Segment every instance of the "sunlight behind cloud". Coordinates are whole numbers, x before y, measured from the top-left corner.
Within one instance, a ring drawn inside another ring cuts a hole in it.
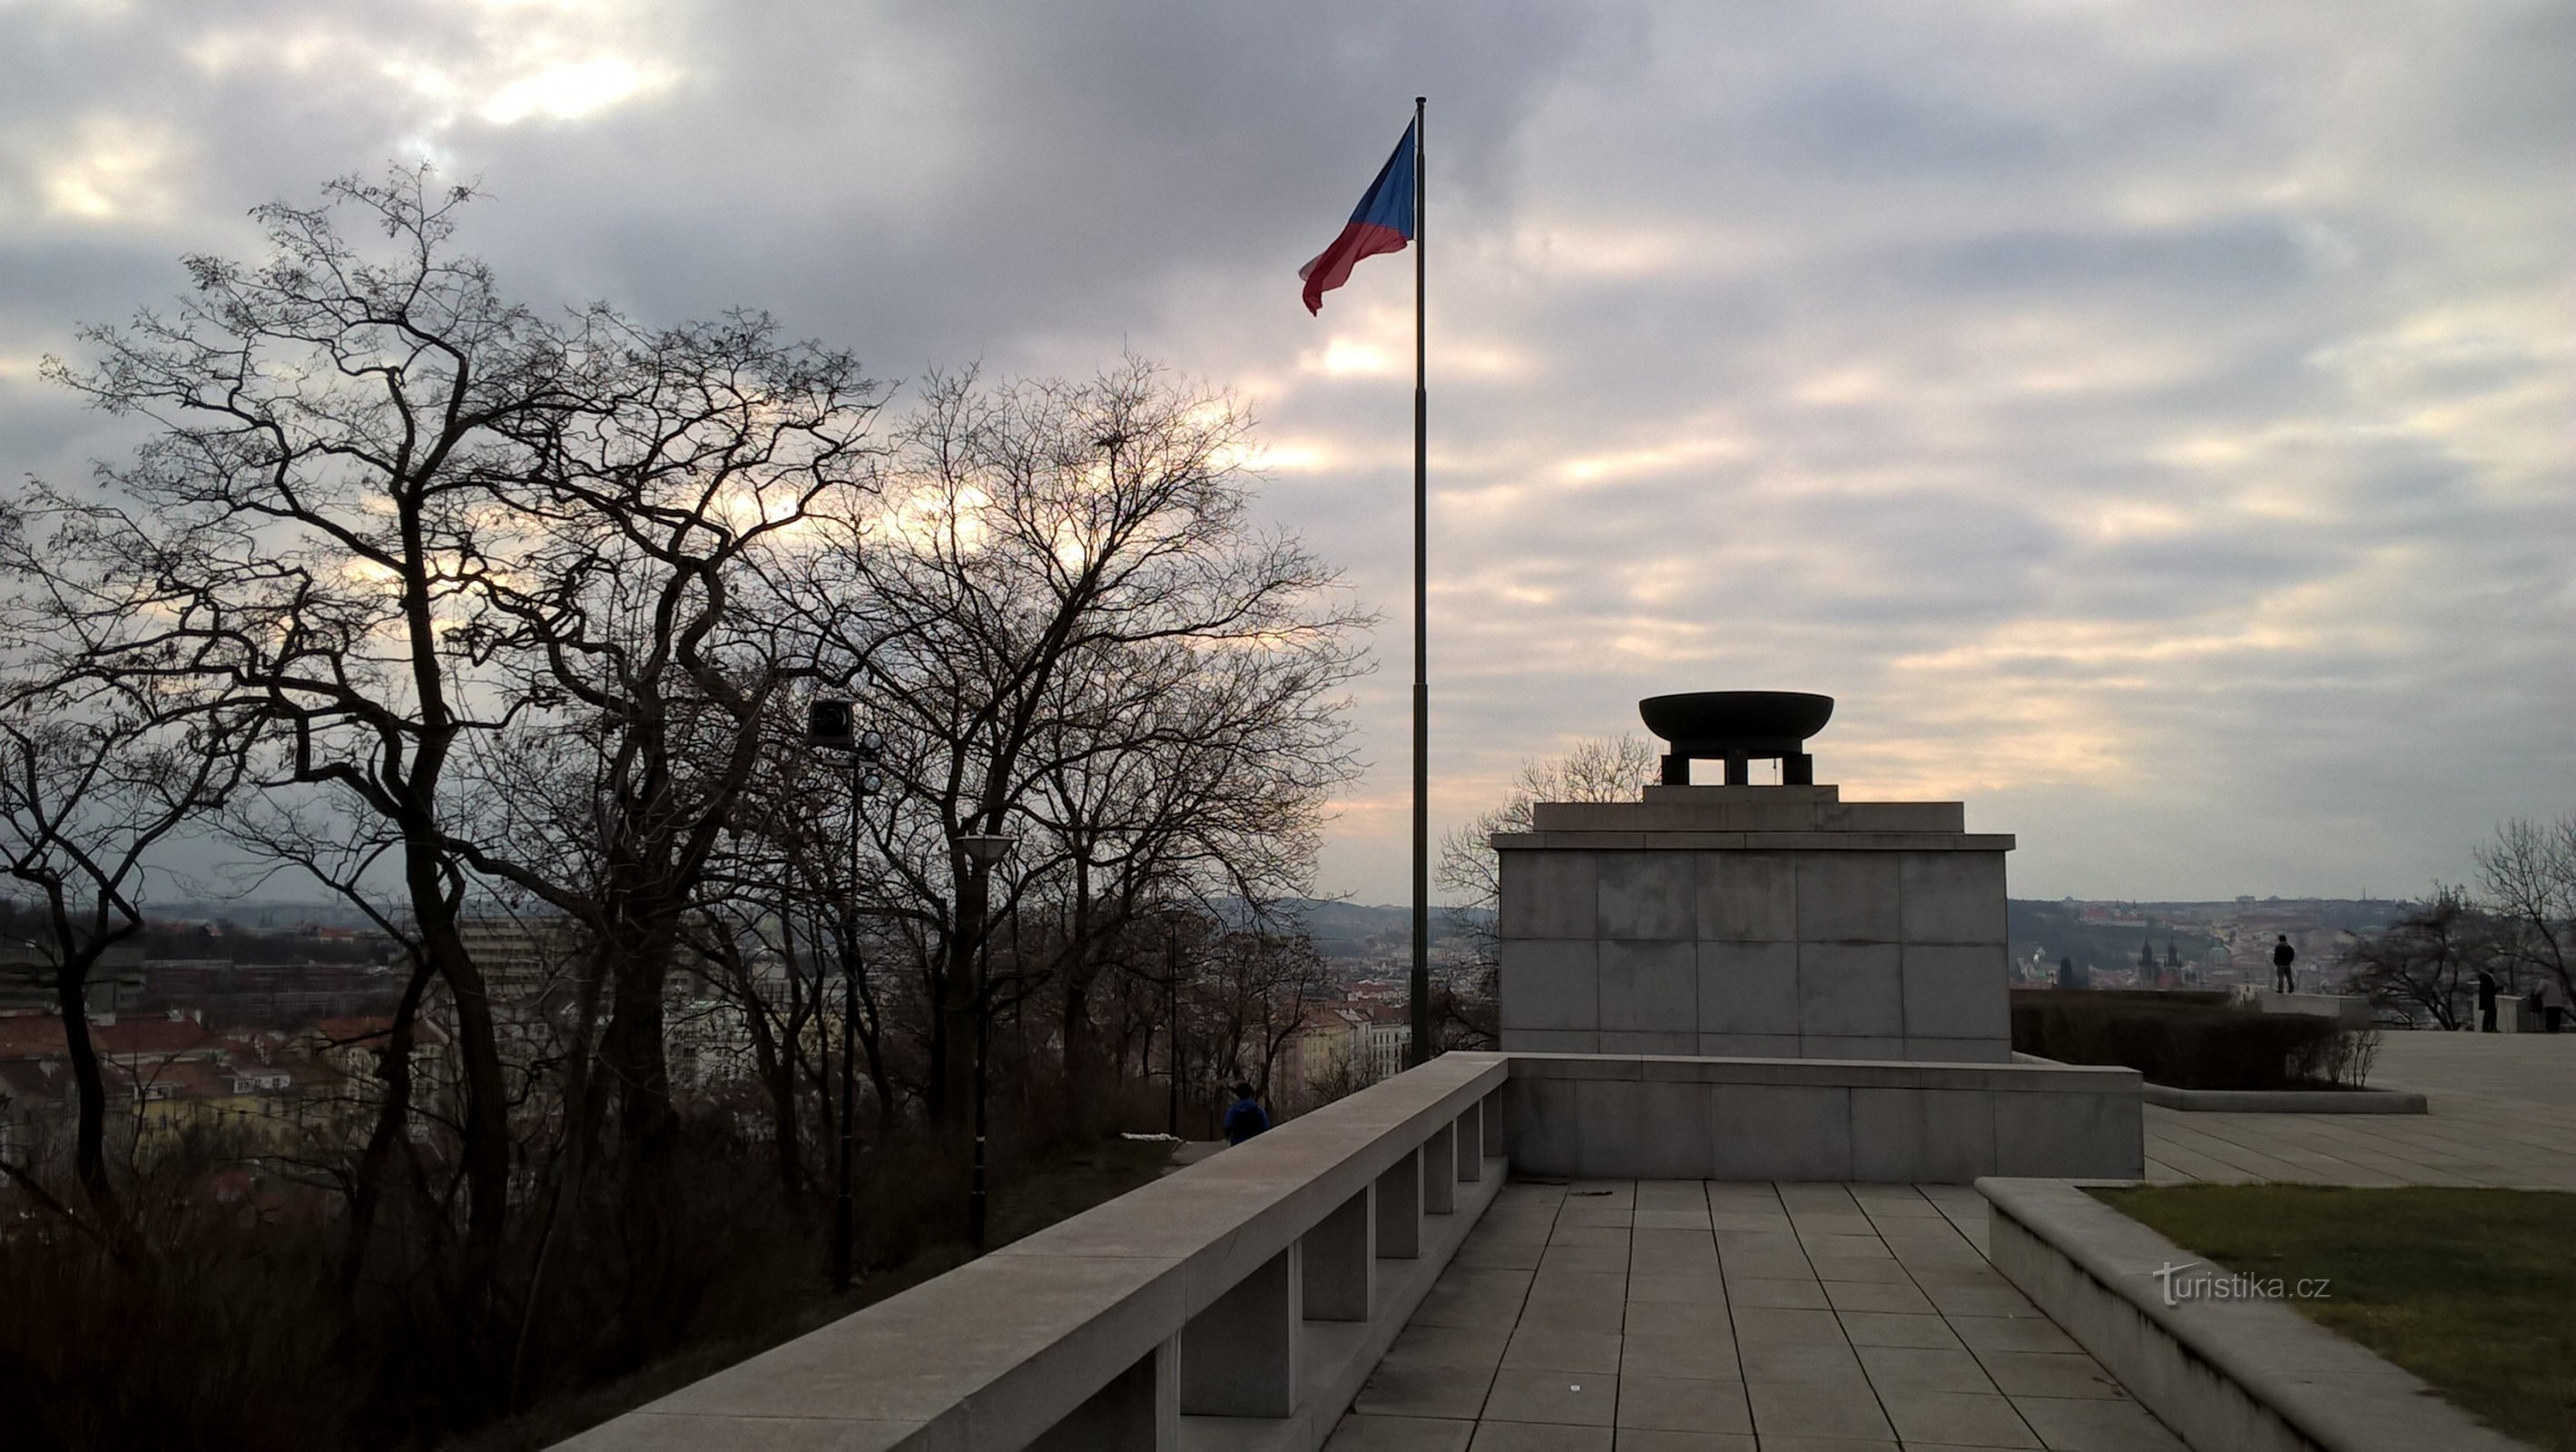
[[[150,221],[164,214],[169,206],[167,172],[179,149],[163,128],[103,113],[89,118],[80,125],[65,154],[41,163],[41,184],[47,215],[93,224]]]
[[[1257,471],[1281,473],[1315,473],[1339,467],[1339,459],[1333,446],[1319,439],[1256,444],[1246,458],[1248,465]]]
[[[1718,460],[1737,457],[1745,451],[1741,441],[1723,436],[1686,439],[1669,444],[1575,458],[1558,465],[1558,472],[1568,481],[1580,484],[1597,484],[1665,474]]]
[[[619,58],[600,58],[582,61],[559,63],[504,85],[483,102],[478,111],[485,120],[506,126],[535,114],[555,119],[577,119],[669,84],[670,74]]]
[[[1327,345],[1320,362],[1321,371],[1336,377],[1388,375],[1396,372],[1396,360],[1387,350],[1347,337],[1336,337]]]

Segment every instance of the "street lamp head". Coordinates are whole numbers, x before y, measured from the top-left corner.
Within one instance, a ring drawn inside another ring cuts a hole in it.
[[[977,864],[988,868],[998,864],[1015,849],[1017,838],[995,834],[961,834],[954,839],[959,850]]]
[[[864,763],[880,759],[884,745],[884,735],[876,729],[860,727],[857,722],[855,702],[842,698],[819,698],[808,704],[807,744],[812,748],[848,752]]]
[[[807,738],[809,746],[826,749],[847,750],[854,746],[855,713],[853,701],[839,698],[819,698],[809,704]]]

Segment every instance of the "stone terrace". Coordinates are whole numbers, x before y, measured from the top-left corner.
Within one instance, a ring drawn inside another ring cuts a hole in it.
[[[2177,1449],[2181,1444],[1984,1262],[1985,1200],[1967,1187],[1645,1181],[1507,1185],[1327,1443],[1334,1452],[1614,1448],[1627,1452],[1880,1452],[1894,1448]],[[2576,1036],[2388,1033],[2373,1082],[2427,1093],[2432,1112],[2418,1116],[2191,1113],[2146,1107],[2147,1179],[2576,1189]]]
[[[1904,1448],[2047,1448],[2075,1452],[2173,1452],[2183,1446],[1984,1260],[1985,1202],[1968,1187],[1644,1181],[1509,1184],[1470,1235],[1327,1443],[1330,1452],[1586,1452],[1866,1452]]]
[[[2576,1035],[2491,1035],[2426,1032],[2386,1033],[2372,1083],[2426,1093],[2431,1111],[2423,1115],[2319,1115],[2181,1112],[2149,1106],[2144,1109],[2148,1180],[2277,1181],[2355,1185],[2421,1184],[2576,1191]]]

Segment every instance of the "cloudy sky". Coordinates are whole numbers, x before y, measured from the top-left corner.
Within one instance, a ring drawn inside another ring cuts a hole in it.
[[[245,207],[417,157],[485,186],[465,238],[527,300],[612,299],[656,322],[756,304],[899,379],[972,359],[998,371],[1085,372],[1129,348],[1240,391],[1265,421],[1268,510],[1309,537],[1388,618],[1356,717],[1372,770],[1341,805],[1320,886],[1384,902],[1404,895],[1410,378],[1408,261],[1372,260],[1310,320],[1293,269],[1332,237],[1424,93],[1430,96],[1435,826],[1485,807],[1521,760],[1635,726],[1637,696],[1726,686],[1826,690],[1842,704],[1814,750],[1847,797],[1965,797],[1974,829],[2017,832],[2016,895],[2406,894],[2460,874],[2498,817],[2576,809],[2576,66],[2571,0],[1829,3],[865,4],[842,0],[0,1],[0,470],[72,480],[120,437],[34,376],[74,329],[178,292],[181,252],[251,250]]]

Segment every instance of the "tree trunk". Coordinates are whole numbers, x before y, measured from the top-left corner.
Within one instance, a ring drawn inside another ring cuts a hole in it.
[[[971,1111],[974,1081],[974,1047],[979,1007],[976,990],[978,957],[988,925],[990,874],[983,866],[970,864],[960,878],[954,931],[949,934],[944,969],[938,987],[932,1054],[930,1118],[934,1124],[958,1132],[951,1136],[963,1150],[967,1145],[964,1135],[971,1134]]]
[[[74,1082],[77,1105],[75,1171],[85,1199],[114,1235],[121,1236],[125,1221],[105,1164],[106,1089],[86,1015],[85,986],[99,953],[92,951],[73,956],[56,975],[57,1001]]]
[[[602,1060],[616,1084],[621,1158],[632,1168],[656,1157],[677,1127],[671,1096],[665,1039],[664,994],[673,951],[672,915],[658,905],[638,914],[641,921],[616,925],[607,969],[614,989],[609,1021],[602,1043]]]
[[[779,1035],[774,1031],[752,975],[736,955],[733,960],[758,1077],[771,1102],[773,1149],[782,1191],[789,1205],[801,1205],[805,1187],[799,1142],[795,1065],[788,1059],[804,1019],[800,979],[796,971],[791,920],[782,912],[783,951],[789,996],[785,1024],[787,1053],[782,1053]]]
[[[414,1082],[411,1057],[419,1010],[432,972],[425,957],[416,957],[378,1060],[384,1096],[354,1178],[348,1239],[343,1251],[341,1280],[344,1294],[353,1292],[362,1276],[377,1214],[384,1195],[386,1165],[396,1150],[404,1146]]]
[[[488,1310],[497,1277],[508,1213],[510,1152],[503,1070],[486,982],[462,942],[454,903],[442,892],[442,862],[431,832],[406,831],[407,883],[425,954],[449,987],[458,1026],[458,1049],[464,1073],[463,1159],[468,1191],[467,1239],[460,1289],[477,1318]]]

